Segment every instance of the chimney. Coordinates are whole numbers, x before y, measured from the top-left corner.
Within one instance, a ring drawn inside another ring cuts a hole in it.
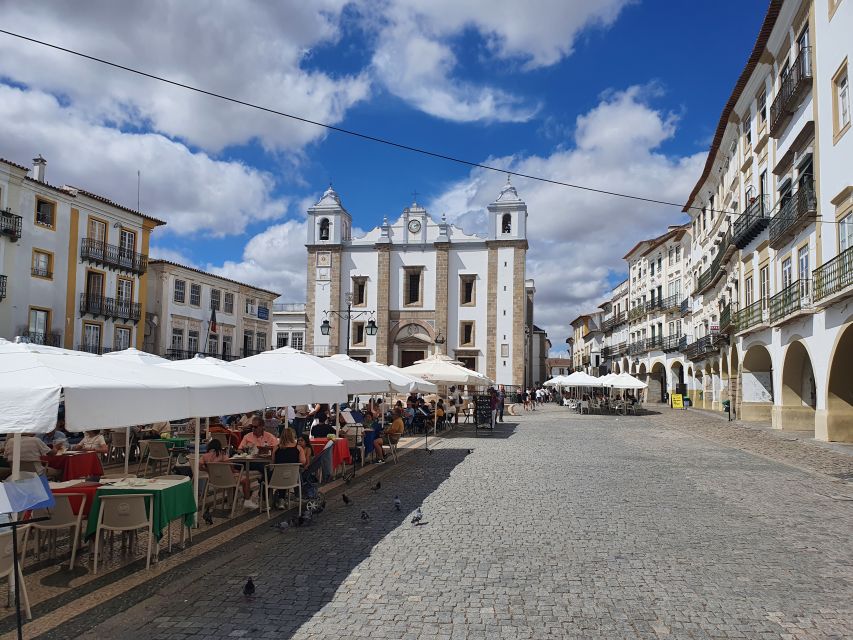
[[[45,182],[46,176],[46,166],[47,162],[39,153],[39,156],[33,159],[33,179],[34,179],[40,182]]]

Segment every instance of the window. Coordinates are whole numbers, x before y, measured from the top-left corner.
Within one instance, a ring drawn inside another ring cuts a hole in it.
[[[30,308],[29,312],[28,325],[28,337],[30,341],[39,344],[45,344],[46,335],[50,332],[50,312],[47,310]]]
[[[221,291],[218,289],[211,289],[210,299],[210,303],[211,309],[218,311],[221,309],[220,303],[221,297]]]
[[[760,174],[759,184],[759,188],[760,196],[765,196],[768,192],[768,182],[767,171],[765,168]]]
[[[330,239],[330,223],[329,219],[323,218],[320,222],[319,240],[326,241]]]
[[[655,273],[655,262],[653,261],[649,263],[649,272],[651,277],[654,277]]]
[[[88,238],[91,242],[90,249],[97,251],[103,252],[103,246],[106,242],[107,232],[107,222],[90,217],[88,225]]]
[[[186,284],[184,280],[177,280],[176,278],[174,285],[174,302],[179,303],[185,303],[185,292]]]
[[[233,313],[234,305],[234,294],[226,292],[224,296],[224,312],[229,314]]]
[[[243,342],[243,356],[251,355],[249,354],[253,351],[254,339],[254,333],[251,331],[244,331]]]
[[[293,332],[291,335],[291,346],[293,349],[302,350],[304,347],[304,332]]]
[[[135,253],[136,233],[133,231],[125,229],[121,229],[120,233],[119,254],[119,260],[123,265],[132,266],[133,260]]]
[[[352,278],[353,284],[352,288],[353,296],[353,306],[366,306],[367,302],[366,287],[366,278],[361,276]]]
[[[214,334],[210,334],[208,337],[207,353],[213,355],[218,355],[219,349],[219,339],[218,335]]]
[[[476,304],[475,291],[476,275],[460,275],[460,304],[464,306],[472,306]]]
[[[674,248],[671,247],[668,252],[668,263],[669,267],[674,265]]]
[[[365,341],[365,322],[353,322],[352,341],[354,345],[363,345]]]
[[[760,277],[760,288],[759,292],[762,303],[762,308],[767,308],[769,301],[770,295],[769,272],[769,266],[765,266],[760,269],[759,275]]]
[[[32,256],[32,263],[31,272],[33,276],[45,279],[52,279],[53,275],[53,255],[52,253],[36,249],[33,249]]]
[[[84,323],[83,328],[83,351],[100,354],[101,350],[101,345],[102,327],[100,324],[90,323]]]
[[[745,305],[746,307],[750,306],[753,302],[754,295],[753,288],[753,278],[754,277],[750,276],[745,279]]]
[[[843,252],[852,247],[853,247],[853,212],[840,220],[839,227],[839,253]]]
[[[782,261],[782,289],[786,288],[791,284],[792,280],[792,262],[790,257],[789,257]]]
[[[422,306],[422,290],[423,280],[422,275],[423,267],[417,267],[415,268],[406,268],[404,271],[404,304],[407,306]]]
[[[222,355],[223,359],[229,358],[232,354],[232,336],[228,335],[222,337]]]
[[[476,371],[476,357],[458,357],[457,360],[462,363],[465,368]]]
[[[845,61],[835,75],[833,79],[834,90],[833,105],[834,127],[834,141],[837,141],[846,131],[850,126],[851,117],[850,106],[849,76],[847,70],[847,62]]]
[[[748,116],[747,117],[742,124],[742,128],[744,139],[744,143],[746,149],[750,148],[752,144],[751,125],[751,121]]]
[[[184,334],[183,329],[172,328],[171,345],[171,349],[178,350],[182,350],[184,341]]]
[[[512,218],[511,214],[507,213],[502,216],[501,230],[503,234],[510,234],[512,231]]]
[[[39,198],[36,198],[36,204],[35,223],[40,226],[55,229],[55,205],[53,202]]]
[[[809,262],[809,250],[808,246],[799,247],[798,254],[798,278],[803,281],[810,279]]]
[[[115,327],[113,345],[113,350],[124,350],[130,348],[131,329],[127,327]]]
[[[289,334],[286,332],[278,332],[276,335],[276,348],[287,347],[289,340]]]
[[[197,284],[190,284],[190,305],[194,306],[199,307],[201,303],[201,285]]]
[[[256,334],[256,347],[257,351],[265,351],[267,347],[267,334],[260,332]]]
[[[662,273],[662,255],[658,255],[657,260],[657,267],[658,273]]]
[[[461,323],[460,324],[460,346],[474,346],[474,321],[466,321]]]
[[[757,112],[759,127],[765,126],[767,115],[766,107],[767,99],[767,94],[766,90],[762,90],[758,97],[757,102],[757,106],[758,112]]]
[[[681,250],[680,246],[676,246],[675,251],[675,260],[677,264],[680,260],[681,256]]]
[[[194,354],[199,351],[199,330],[188,330],[187,335],[187,350]]]
[[[116,298],[118,303],[124,305],[128,305],[132,303],[133,299],[133,281],[129,279],[119,278],[117,281]]]

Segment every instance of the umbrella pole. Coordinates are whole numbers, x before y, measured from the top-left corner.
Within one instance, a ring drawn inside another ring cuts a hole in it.
[[[194,528],[198,528],[199,524],[198,519],[199,470],[200,448],[200,418],[194,418],[194,449],[195,453],[193,465],[193,484],[194,498],[197,504],[197,509],[194,515]],[[209,428],[209,417],[206,417],[206,429]]]
[[[126,429],[126,440],[125,457],[124,474],[126,478],[129,474],[129,464],[130,444],[130,440],[131,430],[129,425]]]

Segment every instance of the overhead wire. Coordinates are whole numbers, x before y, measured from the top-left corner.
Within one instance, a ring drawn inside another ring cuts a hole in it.
[[[203,95],[292,120],[372,142],[446,161],[534,181],[603,195],[668,206],[739,217],[745,212],[729,211],[679,203],[562,181],[468,160],[444,153],[396,141],[386,138],[322,122],[198,87],[62,46],[4,29],[0,29],[0,33],[12,37],[144,77]],[[834,221],[814,221],[823,222],[838,223]]]

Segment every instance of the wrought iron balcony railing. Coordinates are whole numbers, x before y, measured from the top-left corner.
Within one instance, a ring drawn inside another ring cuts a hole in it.
[[[731,230],[729,230],[721,241],[717,246],[717,252],[715,257],[708,268],[699,275],[696,292],[701,293],[705,291],[715,284],[724,273],[723,265],[725,261],[732,253],[728,251],[731,241]]]
[[[0,275],[0,301],[5,299],[7,291],[7,275]]]
[[[816,303],[828,297],[838,293],[853,285],[853,248],[852,246],[831,260],[825,263],[813,271],[814,289],[813,294]]]
[[[33,265],[31,268],[31,274],[34,276],[44,278],[51,279],[53,275],[49,269]]]
[[[657,335],[646,339],[645,348],[645,352],[656,350],[661,350],[663,346],[664,341],[662,336]]]
[[[795,193],[781,205],[777,214],[770,219],[769,226],[769,238],[771,246],[777,246],[786,240],[791,235],[797,232],[802,225],[815,217],[817,212],[817,204],[813,182],[803,182]]]
[[[726,332],[730,329],[732,325],[732,321],[731,304],[727,304],[722,306],[720,312],[720,332]]]
[[[57,332],[40,332],[32,331],[27,327],[23,327],[18,331],[18,335],[27,339],[30,343],[34,344],[57,347],[62,347],[61,333]]]
[[[691,310],[691,302],[689,297],[682,300],[679,306],[679,311],[681,316],[687,315]]]
[[[771,105],[770,114],[769,132],[771,137],[778,138],[791,115],[796,112],[801,98],[812,85],[811,47],[803,47],[790,69],[789,73],[782,81],[778,92]]]
[[[98,344],[88,343],[77,344],[76,350],[94,354],[97,355],[102,355],[111,352],[111,348],[105,348]]]
[[[10,208],[5,211],[0,213],[0,235],[5,235],[13,242],[15,242],[21,238],[22,232],[22,217],[13,213],[12,214]]]
[[[136,323],[140,320],[141,312],[141,305],[127,300],[108,297],[86,293],[82,293],[80,299],[80,310],[81,314],[85,314],[129,321]]]
[[[634,342],[629,343],[627,349],[627,355],[636,355],[647,352],[645,348],[646,341],[642,339]]]
[[[606,332],[623,323],[627,321],[627,316],[626,312],[621,312],[609,318],[605,319],[602,325],[602,330]]]
[[[738,249],[742,249],[748,245],[753,240],[768,226],[770,218],[770,211],[768,207],[769,199],[765,194],[754,199],[745,211],[734,220],[733,227],[732,242]]]
[[[97,264],[114,268],[139,275],[146,273],[148,262],[148,255],[117,246],[107,244],[101,241],[90,238],[83,238],[81,245],[81,259]]]
[[[673,334],[663,338],[662,345],[661,349],[665,352],[673,352],[678,350],[681,343],[683,339],[683,336],[679,334]]]
[[[774,296],[770,298],[770,323],[776,323],[799,311],[812,308],[812,283],[810,279],[800,279],[790,284]]]
[[[769,322],[769,306],[767,300],[758,300],[744,308],[739,310],[734,314],[733,323],[735,327],[735,331],[740,332],[746,331],[763,323]]]
[[[166,350],[164,357],[171,360],[179,360],[192,359],[197,355],[201,355],[207,357],[213,357],[222,359],[222,355],[216,352],[205,352],[193,350],[189,350],[174,348],[170,348]]]
[[[703,337],[685,346],[682,351],[687,358],[691,360],[700,360],[719,351],[719,348],[727,341],[727,337],[721,334],[714,333]]]
[[[628,312],[628,320],[633,321],[638,319],[644,317],[646,312],[644,303],[638,304]]]

